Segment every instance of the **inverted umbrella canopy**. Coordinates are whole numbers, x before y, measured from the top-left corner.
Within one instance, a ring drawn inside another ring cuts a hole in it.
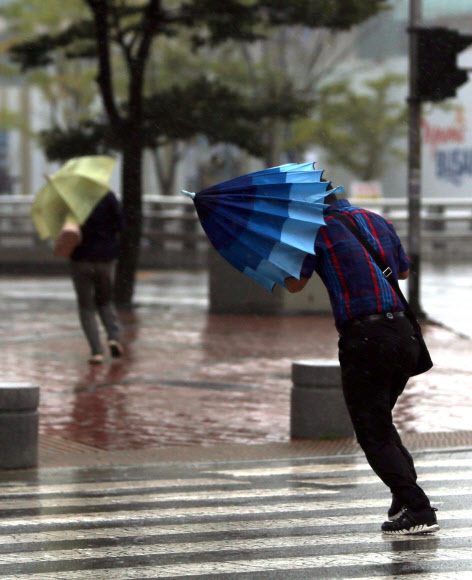
[[[303,164],[292,163],[252,173],[220,183],[196,193],[181,191],[193,199],[202,227],[216,250],[237,269],[271,291],[276,283],[285,286],[285,279],[290,276],[299,278],[304,260],[308,253],[314,255],[314,244],[319,228],[325,224],[323,213],[326,206],[323,202],[325,196],[332,192],[345,191],[342,187],[328,191],[329,182],[321,181],[323,170],[315,170],[313,163]]]
[[[66,220],[82,225],[100,200],[109,190],[109,184],[115,161],[111,156],[85,156],[71,159],[64,164],[57,172],[47,178],[49,182],[38,191],[32,206],[32,219],[41,239],[56,238],[59,234]]]

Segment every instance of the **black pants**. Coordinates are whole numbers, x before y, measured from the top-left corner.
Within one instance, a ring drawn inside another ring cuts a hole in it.
[[[397,399],[404,389],[419,354],[419,345],[412,336],[412,326],[406,317],[363,322],[342,328],[339,344],[339,358],[341,366],[344,396],[358,441],[366,456],[367,460],[374,471],[404,505],[415,511],[430,507],[430,502],[424,492],[416,483],[417,476],[412,457],[404,446],[392,420],[392,411]]]

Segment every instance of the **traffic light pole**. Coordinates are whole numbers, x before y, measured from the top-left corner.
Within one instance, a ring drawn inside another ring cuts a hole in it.
[[[410,0],[409,35],[409,89],[408,104],[409,116],[408,139],[408,252],[410,260],[410,273],[408,287],[408,297],[411,308],[419,320],[426,317],[420,305],[421,242],[421,138],[422,102],[439,102],[445,99],[455,97],[457,89],[468,81],[467,70],[457,67],[457,55],[472,43],[472,35],[462,34],[444,27],[422,27],[422,0]]]
[[[422,15],[422,0],[410,0],[409,43],[409,87],[408,108],[409,112],[408,143],[408,251],[410,262],[410,275],[408,281],[408,301],[415,315],[420,319],[426,317],[420,306],[420,273],[421,261],[420,257],[421,241],[421,218],[420,214],[421,204],[421,103],[417,93],[418,67],[418,57],[417,28],[421,25]]]

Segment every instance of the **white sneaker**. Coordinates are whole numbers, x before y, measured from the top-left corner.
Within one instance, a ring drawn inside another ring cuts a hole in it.
[[[103,362],[104,358],[102,354],[93,354],[88,360],[88,362],[91,364],[99,364]]]

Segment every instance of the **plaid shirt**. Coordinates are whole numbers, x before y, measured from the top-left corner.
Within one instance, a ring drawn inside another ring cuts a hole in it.
[[[315,256],[310,255],[306,258],[300,275],[310,278],[314,270],[320,276],[328,291],[337,329],[350,319],[369,314],[404,310],[403,306],[378,267],[363,246],[347,228],[339,220],[326,215],[326,225],[320,228],[315,243]],[[398,279],[398,273],[409,270],[409,263],[399,239],[392,224],[377,214],[351,205],[347,200],[338,200],[330,206],[329,211],[339,211],[350,218],[380,254]]]

